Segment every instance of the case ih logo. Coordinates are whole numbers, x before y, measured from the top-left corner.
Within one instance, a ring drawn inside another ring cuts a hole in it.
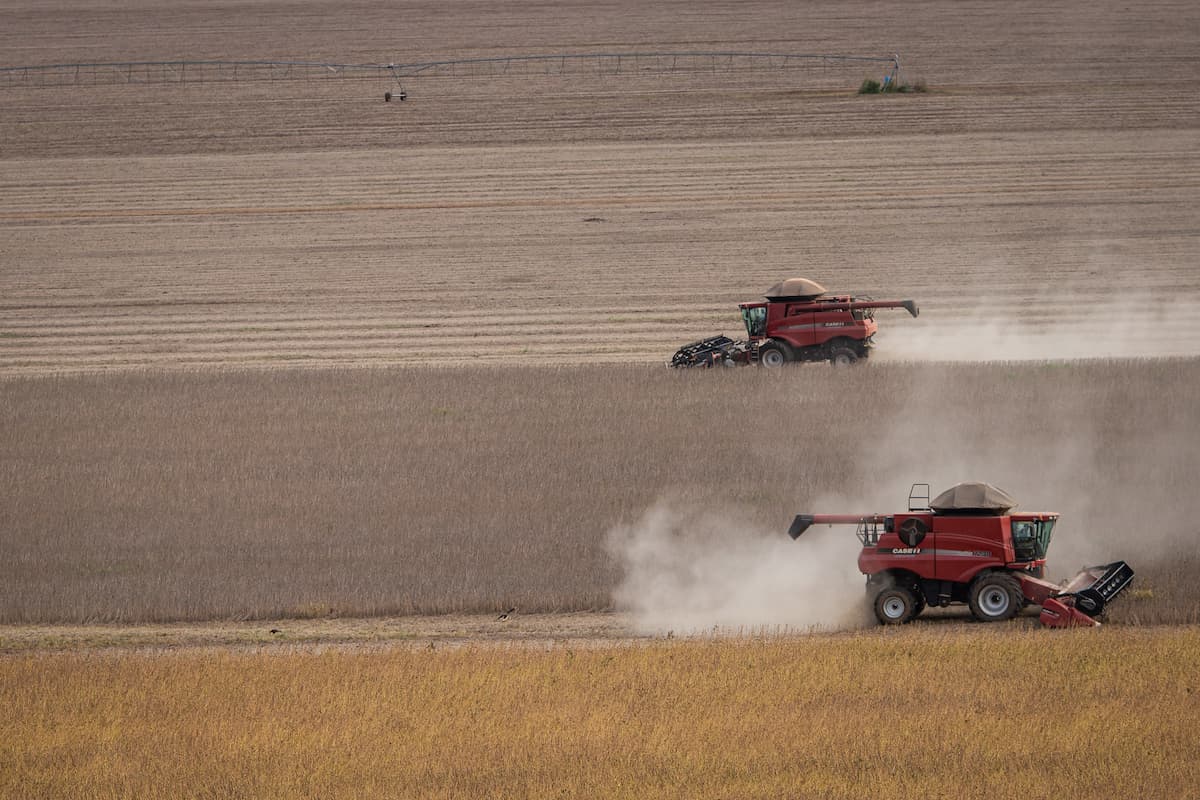
[[[917,547],[908,547],[906,548],[880,548],[878,552],[889,553],[895,555],[915,555],[921,553],[921,548]]]

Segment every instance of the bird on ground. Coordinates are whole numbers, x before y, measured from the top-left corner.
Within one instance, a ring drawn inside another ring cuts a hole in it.
[[[513,607],[502,613],[497,617],[497,621],[507,620],[511,614],[515,613],[516,609],[517,608]]]

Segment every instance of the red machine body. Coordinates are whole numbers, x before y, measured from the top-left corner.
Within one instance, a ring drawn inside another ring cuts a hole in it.
[[[910,512],[892,516],[891,532],[883,530],[875,546],[865,546],[858,558],[859,570],[868,576],[892,569],[903,569],[925,580],[966,584],[983,570],[999,568],[1041,573],[1047,560],[1028,547],[1018,554],[1012,540],[1012,528],[1031,524],[1051,528],[1059,515],[1052,513],[1020,514],[997,516],[944,516],[928,512]],[[908,541],[902,541],[899,531],[906,526],[915,527],[913,521],[927,532],[924,537],[906,537]]]
[[[878,326],[873,317],[874,310],[884,308],[905,308],[915,317],[920,312],[912,300],[870,300],[844,296],[805,298],[777,298],[764,302],[739,304],[750,342],[756,347],[759,362],[765,366],[778,366],[791,361],[831,361],[839,364],[852,363],[868,356]]]
[[[684,345],[673,356],[669,366],[680,368],[742,365],[756,363],[766,367],[779,367],[789,362],[828,361],[837,365],[851,364],[868,356],[878,326],[873,316],[876,309],[904,308],[915,318],[920,312],[913,300],[878,300],[842,295],[827,296],[825,288],[808,279],[792,278],[781,282],[767,290],[764,301],[739,304],[748,339],[736,341],[723,335],[714,336]]]
[[[982,622],[1009,619],[1027,604],[1042,606],[1041,622],[1052,627],[1091,626],[1100,624],[1095,618],[1132,581],[1133,571],[1124,561],[1085,569],[1063,586],[1043,580],[1047,549],[1059,514],[1051,512],[999,513],[994,509],[936,511],[930,508],[913,508],[910,494],[910,511],[888,515],[797,515],[788,533],[794,540],[813,524],[854,524],[863,547],[858,557],[858,569],[866,576],[877,618],[884,624],[899,624],[917,617],[926,607],[965,603]]]

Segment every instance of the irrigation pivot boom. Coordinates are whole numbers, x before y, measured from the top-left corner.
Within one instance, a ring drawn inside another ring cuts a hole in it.
[[[437,59],[421,61],[381,63],[348,63],[295,60],[197,60],[89,62],[0,67],[0,88],[51,88],[55,87],[256,81],[304,81],[332,79],[365,79],[472,78],[597,75],[621,76],[813,69],[834,66],[873,65],[885,70],[885,80],[899,80],[900,56],[869,56],[840,54],[719,51],[648,51],[539,54]]]

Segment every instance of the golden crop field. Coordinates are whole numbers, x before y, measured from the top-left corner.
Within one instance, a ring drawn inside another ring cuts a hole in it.
[[[382,0],[193,3],[17,0],[0,7],[0,67],[104,62],[297,61],[382,65],[485,57],[488,68],[437,69],[402,81],[407,100],[383,102],[399,85],[381,72],[256,69],[57,68],[54,88],[0,68],[0,797],[955,797],[1196,796],[1200,532],[1194,485],[1200,466],[1200,98],[1194,90],[1200,7],[1193,3],[798,2]],[[932,610],[902,629],[873,628],[851,528],[817,528],[793,543],[784,533],[794,513],[901,511],[914,481],[942,488],[962,480],[986,480],[1012,491],[1024,510],[1060,511],[1048,566],[1055,581],[1085,565],[1128,559],[1138,576],[1095,631],[1042,631],[1032,608],[1005,625],[975,625],[962,609]],[[916,299],[921,317],[883,311],[871,362],[846,371],[823,365],[678,374],[662,366],[681,343],[742,329],[736,305],[795,275],[862,297]],[[878,61],[685,59],[682,72],[630,53],[897,54],[917,94],[857,95],[861,80],[881,78]]]
[[[1194,664],[1200,652],[1200,632],[1193,628],[1083,632],[992,630],[966,632],[890,631],[793,639],[695,641],[596,649],[455,648],[342,651],[48,655],[0,659],[0,779],[13,797],[509,797],[720,798],[731,797],[876,798],[919,796],[994,799],[1113,795],[1193,798],[1200,780],[1200,743],[1195,734],[1200,698]]]

